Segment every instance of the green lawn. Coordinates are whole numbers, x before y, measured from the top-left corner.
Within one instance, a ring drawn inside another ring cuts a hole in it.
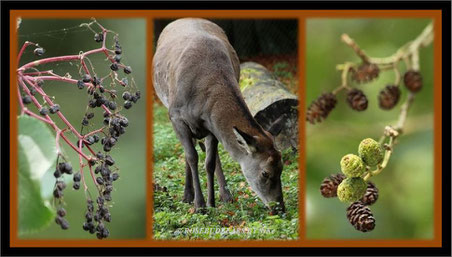
[[[259,198],[251,190],[240,170],[239,166],[220,145],[219,150],[223,168],[229,189],[235,200],[233,203],[223,203],[219,201],[218,188],[216,184],[216,208],[208,208],[205,214],[195,213],[193,205],[182,202],[185,176],[185,166],[183,149],[173,130],[167,114],[167,109],[162,105],[154,104],[154,182],[161,187],[154,194],[154,239],[217,239],[221,240],[228,239],[298,239],[298,164],[297,159],[298,155],[290,150],[283,152],[284,170],[282,174],[282,179],[286,213],[279,216],[272,216]],[[204,196],[207,197],[206,174],[204,167],[205,153],[197,146],[200,157],[200,178]],[[189,229],[204,229],[198,233],[189,232]],[[214,233],[222,230],[226,233]]]

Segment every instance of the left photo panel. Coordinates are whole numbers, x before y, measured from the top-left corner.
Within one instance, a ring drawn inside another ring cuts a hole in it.
[[[147,212],[146,131],[146,20],[138,18],[120,19],[40,19],[18,18],[17,23],[17,90],[17,146],[18,150],[17,181],[17,221],[17,235],[19,239],[146,239]]]

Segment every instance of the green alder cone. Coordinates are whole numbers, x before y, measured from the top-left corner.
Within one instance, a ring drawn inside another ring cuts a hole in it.
[[[337,195],[340,201],[343,202],[354,202],[359,200],[363,197],[366,192],[367,188],[367,184],[362,178],[358,177],[353,177],[355,178],[348,178],[344,179],[338,187],[337,191]]]
[[[359,156],[352,154],[347,154],[342,158],[340,163],[342,172],[348,177],[359,177],[363,175],[366,171],[366,168],[362,160]]]
[[[371,138],[367,138],[363,140],[362,140],[359,146],[358,152],[360,157],[361,157],[365,164],[369,166],[375,166],[379,164],[383,161],[384,156],[384,152],[381,146],[378,142]]]

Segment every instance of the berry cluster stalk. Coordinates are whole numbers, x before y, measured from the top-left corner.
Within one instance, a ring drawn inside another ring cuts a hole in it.
[[[99,53],[104,53],[110,62],[115,62],[111,55],[115,52],[106,47],[106,40],[103,40],[100,48],[95,49],[76,55],[72,55],[52,57],[33,61],[23,65],[17,69],[18,83],[18,98],[21,109],[21,113],[33,117],[50,125],[56,131],[56,147],[58,155],[61,154],[59,138],[62,138],[72,149],[78,153],[80,165],[80,172],[83,178],[83,168],[88,165],[83,163],[83,159],[86,160],[89,166],[89,161],[96,161],[96,154],[88,144],[87,139],[90,135],[103,131],[105,127],[96,130],[82,136],[66,118],[63,113],[59,111],[56,113],[67,127],[63,128],[58,127],[49,114],[46,114],[42,117],[29,110],[23,103],[20,88],[28,95],[39,111],[43,107],[36,98],[31,89],[39,94],[49,106],[55,106],[50,96],[49,97],[39,85],[42,81],[58,81],[77,85],[77,80],[55,74],[52,70],[42,71],[36,70],[37,66],[50,63],[62,62],[79,61],[85,73],[91,76],[90,70],[86,64],[88,56]],[[88,24],[83,24],[79,26],[86,26],[92,30],[91,26],[94,24],[98,25],[102,32],[103,38],[106,39],[108,34],[113,32],[108,30],[95,20]],[[27,47],[32,46],[40,47],[35,43],[26,41],[19,52],[17,59],[19,63],[22,56]],[[65,134],[70,131],[78,139],[79,145],[74,145]],[[82,147],[83,142],[90,153],[89,155],[83,152]],[[111,114],[111,111],[102,103],[102,107],[106,113]],[[88,89],[95,87],[90,83],[84,83],[84,86]],[[87,186],[84,180],[84,187],[87,191]],[[94,178],[93,180],[97,187],[97,182]],[[91,176],[95,176],[90,169]],[[33,72],[26,72],[29,70],[34,70]],[[117,73],[115,77],[117,80]]]
[[[37,119],[49,125],[56,133],[55,141],[57,151],[56,168],[54,174],[56,181],[53,192],[54,204],[57,208],[57,216],[54,221],[64,229],[69,229],[69,222],[64,218],[67,212],[63,207],[63,190],[67,187],[63,179],[64,174],[72,175],[73,185],[73,190],[79,190],[82,183],[87,203],[87,209],[83,229],[92,234],[96,233],[97,239],[103,239],[108,237],[110,233],[104,222],[111,222],[111,215],[109,209],[112,200],[113,182],[119,179],[118,169],[113,158],[107,154],[116,144],[121,136],[125,133],[129,123],[128,119],[119,112],[123,109],[117,107],[118,94],[114,87],[118,84],[123,88],[129,88],[129,82],[127,77],[120,79],[117,71],[121,68],[126,76],[132,73],[132,68],[121,63],[122,50],[118,35],[112,31],[105,28],[94,19],[89,23],[80,24],[94,33],[94,39],[97,43],[101,43],[101,47],[74,55],[69,55],[46,58],[26,63],[17,69],[17,92],[22,115],[27,115]],[[79,132],[67,119],[53,97],[45,93],[44,88],[46,81],[57,81],[81,90],[86,89],[89,100],[86,111],[81,123],[82,127]],[[71,75],[60,76],[51,70],[40,71],[36,68],[44,64],[53,64],[62,62],[79,63],[78,75],[79,79],[73,79]],[[95,68],[89,57],[95,54],[104,54],[111,71],[106,76],[101,77],[95,72]],[[79,172],[73,173],[73,168],[61,152],[60,138],[78,154]],[[136,92],[124,91],[122,95],[124,109],[130,109],[141,97],[140,91],[136,87],[135,82],[132,77],[130,87]],[[94,112],[88,112],[89,108],[99,108],[103,110],[103,122],[101,127],[87,132],[82,130],[90,125],[95,115]],[[99,194],[94,204],[83,173],[86,166]],[[37,44],[27,41],[20,50],[18,56],[19,62],[27,47],[35,46],[33,53],[38,56],[42,56],[46,51]],[[107,37],[113,33],[114,47],[110,49],[106,47]],[[95,143],[101,143],[104,153],[100,151],[96,153],[93,149]],[[64,125],[60,128],[52,118],[57,115]],[[37,114],[26,107],[32,102],[37,109]],[[71,134],[76,137],[76,143],[68,139]],[[96,32],[91,26],[97,25],[101,32]],[[38,102],[37,97],[42,97],[43,103]],[[105,81],[110,82],[107,88]],[[59,162],[61,157],[65,162]],[[97,209],[93,206],[97,203]]]

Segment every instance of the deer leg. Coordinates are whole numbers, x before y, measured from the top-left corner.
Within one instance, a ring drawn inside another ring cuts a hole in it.
[[[184,164],[186,165],[185,168],[186,176],[185,183],[184,196],[182,201],[186,203],[192,203],[194,199],[194,198],[193,177],[191,172],[190,165],[188,162],[187,158],[185,158],[186,163]]]
[[[185,156],[187,162],[191,171],[192,178],[194,189],[194,203],[196,210],[200,210],[206,206],[204,198],[202,193],[199,179],[198,168],[198,154],[193,143],[192,134],[190,129],[182,120],[171,117],[172,124],[175,131],[184,148]]]
[[[206,137],[205,143],[206,147],[206,159],[205,164],[207,173],[208,191],[208,195],[207,206],[211,207],[215,207],[215,203],[214,180],[214,176],[218,147],[218,140],[211,134]]]
[[[217,178],[219,184],[220,200],[224,202],[233,202],[233,198],[227,187],[226,181],[224,175],[221,165],[221,161],[219,157],[218,151],[217,150],[216,159],[215,174]]]

